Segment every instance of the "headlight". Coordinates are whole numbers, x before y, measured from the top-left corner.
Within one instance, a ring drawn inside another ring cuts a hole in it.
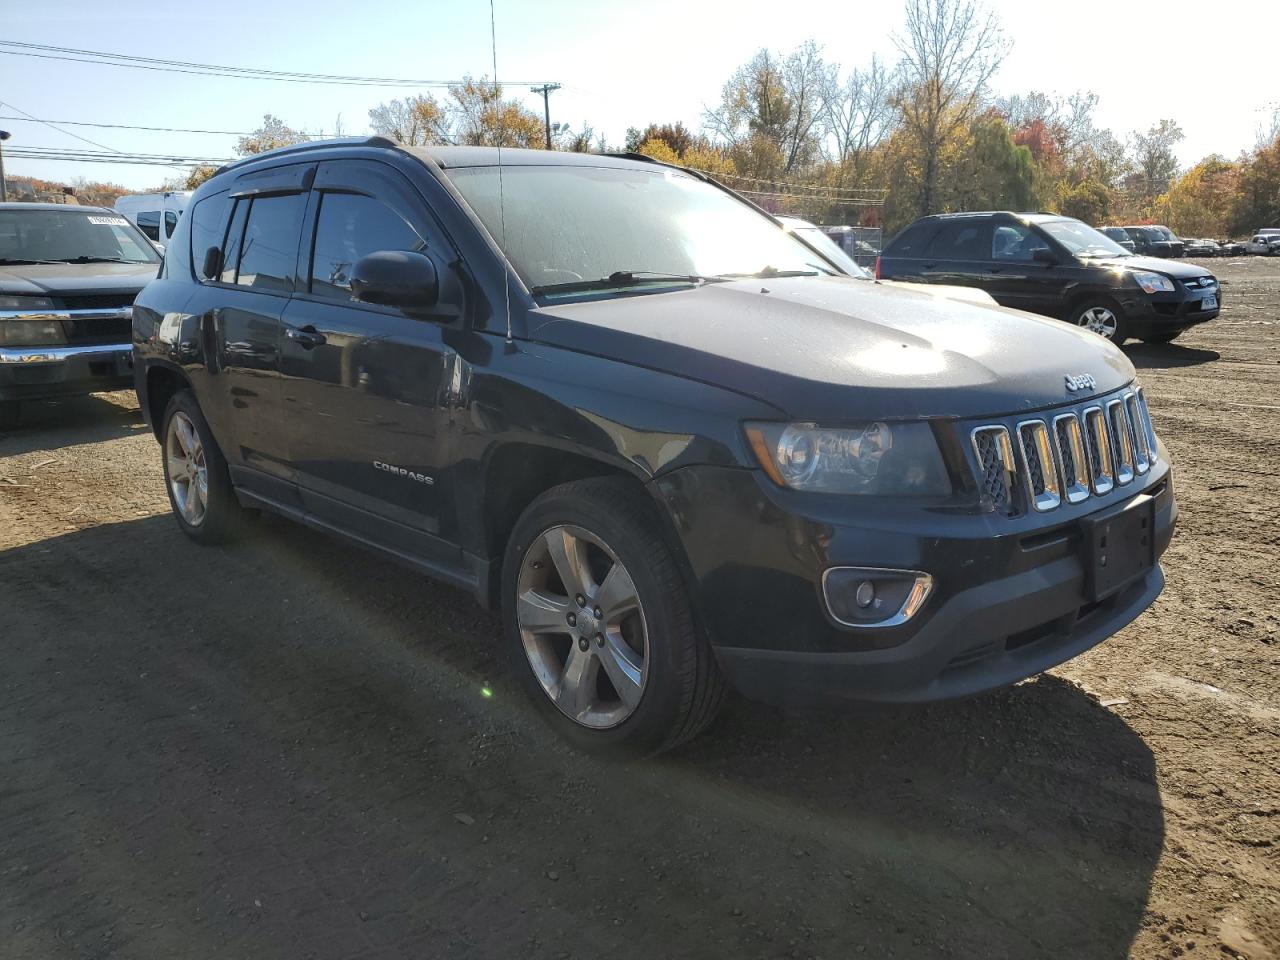
[[[1170,278],[1159,274],[1147,272],[1134,272],[1133,277],[1144,291],[1149,294],[1159,292],[1173,292],[1175,288],[1173,282]]]
[[[66,340],[62,322],[55,320],[0,319],[0,346],[44,346],[65,344]]]
[[[757,422],[745,424],[748,440],[763,469],[775,483],[796,490],[812,492],[910,496],[936,496],[949,494],[952,488],[931,428],[925,423],[893,424],[870,422],[823,428],[811,423],[784,424]]]

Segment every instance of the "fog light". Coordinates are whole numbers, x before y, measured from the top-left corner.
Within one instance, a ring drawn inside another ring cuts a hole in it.
[[[875,599],[875,588],[873,583],[868,580],[864,580],[859,585],[856,592],[855,597],[858,607],[863,608],[869,607]]]
[[[854,627],[889,627],[907,622],[922,608],[932,591],[933,581],[929,574],[917,571],[874,568],[837,567],[826,570],[822,580],[824,597],[831,617],[842,625]]]

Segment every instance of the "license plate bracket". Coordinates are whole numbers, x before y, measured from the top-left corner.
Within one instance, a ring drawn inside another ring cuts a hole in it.
[[[1087,602],[1096,602],[1114,593],[1149,571],[1155,564],[1155,500],[1147,494],[1141,494],[1110,510],[1081,520],[1082,546],[1082,562],[1085,574],[1085,597]]]

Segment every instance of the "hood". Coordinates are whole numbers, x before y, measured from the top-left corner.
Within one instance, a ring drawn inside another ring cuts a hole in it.
[[[916,283],[911,286],[917,291],[943,298],[966,301],[991,306],[997,303],[986,291],[977,288],[958,285],[924,284]],[[910,282],[908,281],[878,280],[878,283],[891,286],[901,286]]]
[[[530,337],[537,342],[618,360],[717,385],[764,401],[799,419],[833,421],[857,418],[960,417],[999,415],[1057,405],[1120,388],[1135,377],[1131,363],[1116,347],[1086,330],[1018,311],[946,299],[909,289],[838,277],[723,281],[689,289],[542,307],[530,312]],[[1066,391],[1066,376],[1092,375],[1097,386],[1091,393]]]
[[[1163,274],[1178,280],[1211,275],[1210,271],[1200,266],[1174,260],[1141,256],[1132,256],[1101,260],[1086,261],[1091,265],[1098,265],[1133,271],[1149,271]]]
[[[123,295],[136,294],[152,279],[156,278],[160,266],[159,262],[135,264],[105,263],[71,264],[25,264],[0,266],[0,293],[12,296],[45,296],[58,297],[82,295],[119,293]]]

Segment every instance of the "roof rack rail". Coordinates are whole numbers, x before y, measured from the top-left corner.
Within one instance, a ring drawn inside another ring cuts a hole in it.
[[[378,135],[365,137],[333,138],[318,140],[310,140],[249,155],[218,167],[214,175],[219,175],[224,172],[265,157],[272,157],[335,146],[368,146],[390,148],[402,146],[391,139]]]

